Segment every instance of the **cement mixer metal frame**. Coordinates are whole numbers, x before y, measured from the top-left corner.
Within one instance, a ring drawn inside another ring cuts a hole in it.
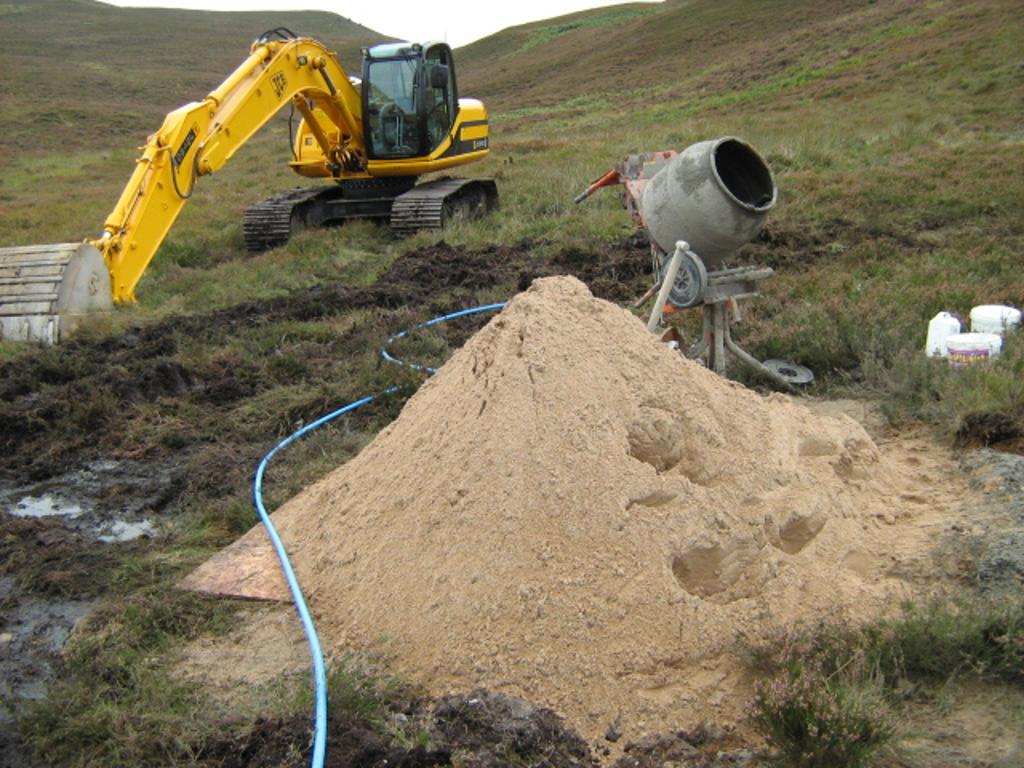
[[[707,367],[724,377],[726,373],[726,350],[734,355],[739,361],[787,389],[792,391],[794,387],[788,379],[765,365],[736,344],[731,335],[731,322],[740,319],[738,300],[758,296],[756,283],[772,276],[774,271],[769,268],[744,267],[709,273],[708,286],[702,302],[703,321],[702,338],[686,355],[693,360],[707,354]]]
[[[700,292],[699,301],[686,308],[701,306],[703,314],[702,339],[684,355],[692,360],[706,356],[708,368],[725,377],[727,372],[726,351],[732,353],[739,361],[789,390],[793,390],[792,383],[777,372],[766,366],[740,347],[732,338],[730,326],[733,318],[740,319],[738,300],[758,296],[757,283],[772,276],[774,272],[771,268],[742,267],[706,273],[706,284]],[[658,289],[658,294],[646,327],[655,334],[663,321],[663,312],[681,266],[685,258],[699,259],[684,240],[678,242]],[[649,297],[649,293],[640,300],[641,305]]]

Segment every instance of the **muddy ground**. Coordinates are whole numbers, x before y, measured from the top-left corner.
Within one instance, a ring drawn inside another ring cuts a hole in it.
[[[454,755],[463,768],[512,768],[516,766],[549,766],[561,768],[597,768],[610,747],[592,749],[550,709],[479,688],[467,693],[447,696],[427,706],[396,711],[393,716],[403,724],[414,718],[429,732],[432,746],[403,746],[387,742],[366,722],[344,717],[332,717],[328,732],[328,756],[325,764],[330,768],[351,768],[355,766],[396,766],[400,768],[427,768],[453,765]],[[656,768],[669,765],[685,768],[719,768],[757,765],[758,754],[734,745],[718,728],[705,722],[692,730],[660,735],[626,746],[626,753],[614,762],[614,768]],[[259,721],[243,742],[226,741],[212,746],[207,756],[225,768],[266,768],[306,764],[295,759],[294,747],[308,732],[308,718],[298,717],[287,720]]]
[[[182,361],[189,346],[198,339],[207,345],[224,344],[256,328],[289,321],[316,322],[357,310],[376,312],[372,331],[392,333],[429,317],[482,303],[481,295],[497,289],[510,293],[525,289],[535,277],[571,273],[587,283],[598,297],[622,302],[642,295],[650,279],[649,249],[643,239],[631,239],[601,250],[568,250],[551,259],[538,256],[528,242],[515,247],[496,246],[473,252],[441,244],[401,256],[372,286],[325,285],[273,300],[245,303],[207,314],[174,317],[99,340],[77,340],[0,365],[0,473],[40,481],[80,465],[83,459],[129,455],[180,454],[190,441],[188,435],[169,436],[163,445],[129,443],[122,421],[131,417],[133,406],[163,400],[186,402],[215,413],[258,393],[275,383],[251,362],[220,356],[199,367]],[[310,366],[332,366],[339,359],[365,356],[372,333],[361,327],[314,349]]]
[[[543,258],[529,243],[470,252],[442,244],[403,255],[370,286],[326,285],[273,300],[242,304],[203,315],[176,316],[102,337],[80,337],[54,349],[30,351],[0,367],[0,726],[0,766],[33,766],[17,735],[16,716],[25,702],[45,697],[47,683],[62,672],[58,657],[71,628],[121,585],[125,562],[172,552],[184,518],[248,497],[250,477],[260,456],[293,427],[396,380],[414,387],[417,376],[381,365],[376,351],[387,336],[435,315],[493,301],[495,292],[508,296],[542,275],[573,274],[588,284],[595,295],[624,304],[643,294],[651,281],[648,245],[635,238],[592,250],[571,250]],[[395,717],[418,718],[432,735],[432,749],[392,744],[367,723],[336,713],[330,736],[332,766],[449,766],[453,751],[465,757],[464,766],[545,765],[594,765],[618,737],[610,730],[607,745],[586,744],[550,711],[481,690],[436,702],[395,704]],[[1024,576],[1024,458],[985,449],[964,452],[964,469],[985,492],[991,507],[979,511],[964,579],[985,589],[1014,588]],[[624,746],[616,768],[671,765],[699,766],[756,764],[760,757],[707,724]],[[306,717],[263,721],[203,747],[202,762],[222,766],[303,764],[309,723]],[[238,343],[290,323],[320,324],[342,330],[309,335],[288,351],[270,349],[263,358],[243,355]],[[400,397],[353,415],[353,428],[371,434],[398,412]],[[469,318],[446,329],[448,346],[459,346],[483,321]],[[284,413],[273,415],[261,405],[283,386],[302,394],[282,400]],[[244,516],[223,528],[223,544],[249,527],[253,518]]]

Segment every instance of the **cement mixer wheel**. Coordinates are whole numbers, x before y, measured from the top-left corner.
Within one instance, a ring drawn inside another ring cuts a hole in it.
[[[668,297],[668,304],[677,309],[684,309],[700,304],[708,283],[707,271],[701,259],[695,254],[687,251],[683,256],[682,263]],[[657,270],[657,278],[659,282],[667,270],[673,254],[663,254],[656,260]]]
[[[812,383],[815,377],[813,372],[808,368],[789,360],[777,359],[770,359],[763,362],[764,366],[789,384],[794,385],[806,385]]]

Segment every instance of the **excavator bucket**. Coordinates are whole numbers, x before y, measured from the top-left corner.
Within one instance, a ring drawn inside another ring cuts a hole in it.
[[[56,244],[0,248],[0,340],[33,341],[48,345],[57,343],[71,331],[85,314],[112,309],[112,296],[109,272],[100,253],[94,246],[83,243],[62,243]]]

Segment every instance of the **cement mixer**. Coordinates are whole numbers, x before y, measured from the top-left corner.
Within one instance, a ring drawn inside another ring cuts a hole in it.
[[[771,268],[726,268],[725,260],[741,246],[756,239],[779,195],[770,169],[757,151],[740,139],[729,136],[695,143],[681,152],[671,150],[631,155],[589,185],[574,201],[579,203],[604,186],[623,185],[622,203],[633,219],[648,232],[652,250],[654,285],[636,304],[641,305],[657,292],[657,298],[647,327],[656,332],[666,313],[701,305],[704,309],[704,328],[701,341],[689,352],[689,357],[707,356],[707,366],[725,375],[725,350],[785,387],[814,379],[809,370],[785,360],[762,364],[736,345],[729,332],[730,314],[739,319],[738,299],[757,295],[756,283],[772,275]]]

